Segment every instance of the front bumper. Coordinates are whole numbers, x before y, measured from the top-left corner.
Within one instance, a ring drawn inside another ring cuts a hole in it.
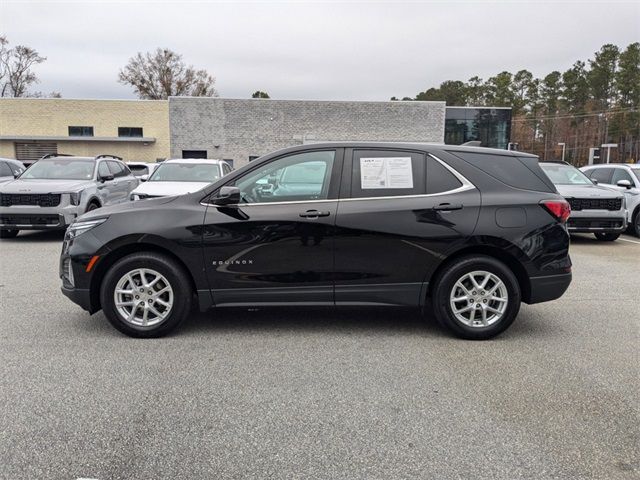
[[[572,280],[572,272],[545,276],[533,277],[530,278],[530,294],[527,303],[532,304],[554,300],[562,296],[568,288]]]
[[[78,289],[64,285],[61,288],[62,293],[72,301],[88,312],[93,313],[92,309],[91,302],[90,290],[86,289]]]
[[[620,233],[625,231],[627,227],[627,221],[626,216],[613,218],[609,217],[575,217],[571,216],[567,222],[567,230],[572,233],[596,233],[600,232],[605,233]]]
[[[49,230],[64,229],[75,220],[77,216],[81,214],[78,206],[66,205],[68,206],[47,207],[15,205],[8,207],[0,207],[0,229],[35,230]]]

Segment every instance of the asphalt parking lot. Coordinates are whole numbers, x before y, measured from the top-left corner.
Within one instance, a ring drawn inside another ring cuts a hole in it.
[[[101,313],[90,316],[60,294],[57,264],[62,235],[54,233],[22,233],[17,239],[0,242],[0,478],[8,479],[304,478],[492,478],[628,479],[640,477],[640,294],[640,239],[628,236],[613,243],[599,243],[591,235],[573,238],[574,282],[565,296],[556,302],[524,307],[511,329],[491,342],[459,341],[413,312],[390,310],[304,310],[226,311],[196,316],[169,339],[137,340],[122,336],[109,325]]]

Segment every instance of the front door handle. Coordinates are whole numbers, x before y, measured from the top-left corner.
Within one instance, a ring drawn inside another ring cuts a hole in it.
[[[305,218],[311,218],[326,217],[330,215],[330,212],[326,211],[310,210],[306,210],[308,211],[299,214],[300,217]]]
[[[433,207],[433,210],[440,211],[447,211],[460,210],[464,207],[463,206],[462,204],[457,204],[443,203]]]

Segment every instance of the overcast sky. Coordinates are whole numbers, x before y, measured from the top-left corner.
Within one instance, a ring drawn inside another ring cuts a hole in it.
[[[436,2],[264,2],[166,1],[37,2],[0,0],[0,33],[5,34],[12,45],[24,44],[35,48],[48,59],[35,70],[42,82],[34,88],[43,92],[60,91],[66,98],[134,98],[131,88],[117,83],[117,72],[135,52],[167,47],[183,54],[185,62],[213,73],[221,97],[247,98],[256,90],[266,90],[274,99],[388,100],[392,96],[412,96],[447,79],[466,80],[475,74],[485,79],[505,69],[514,72],[525,67],[538,76],[570,67],[575,60],[591,58],[603,43],[614,43],[621,47],[640,40],[640,2],[521,2],[450,1]]]

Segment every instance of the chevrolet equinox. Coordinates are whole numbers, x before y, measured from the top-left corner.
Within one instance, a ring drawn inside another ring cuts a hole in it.
[[[175,329],[196,305],[202,312],[214,307],[297,306],[399,306],[431,309],[438,321],[460,338],[488,339],[505,330],[516,318],[522,301],[531,304],[560,298],[571,282],[569,238],[565,224],[571,208],[539,166],[537,157],[524,153],[473,147],[422,144],[353,142],[320,144],[292,147],[261,157],[199,191],[185,195],[145,200],[96,210],[79,217],[66,231],[60,262],[63,293],[91,314],[101,309],[110,323],[121,332],[134,337],[158,337]]]

